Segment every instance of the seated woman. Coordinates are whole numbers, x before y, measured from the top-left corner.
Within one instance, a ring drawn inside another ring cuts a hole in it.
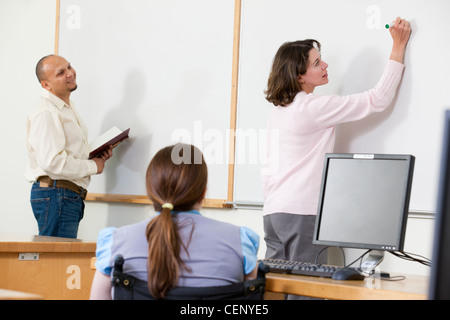
[[[147,193],[154,206],[157,215],[148,221],[118,228],[107,228],[98,233],[96,271],[91,290],[91,299],[112,299],[111,277],[115,256],[121,254],[125,261],[122,271],[148,283],[149,291],[154,298],[163,299],[172,287],[198,287],[223,286],[255,278],[257,273],[257,252],[259,244],[259,236],[252,230],[204,217],[199,211],[206,192],[207,180],[207,166],[200,150],[191,145],[179,144],[161,149],[151,161],[147,169],[146,180]]]

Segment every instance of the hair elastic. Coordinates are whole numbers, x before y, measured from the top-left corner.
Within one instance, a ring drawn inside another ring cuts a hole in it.
[[[170,210],[173,210],[174,207],[173,204],[169,203],[164,203],[162,206],[162,208],[166,208]]]

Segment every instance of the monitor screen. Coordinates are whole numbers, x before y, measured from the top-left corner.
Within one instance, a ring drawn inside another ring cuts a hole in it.
[[[363,154],[326,154],[313,243],[323,245],[343,247],[395,251],[402,251],[408,214],[414,163],[415,158],[410,155]]]

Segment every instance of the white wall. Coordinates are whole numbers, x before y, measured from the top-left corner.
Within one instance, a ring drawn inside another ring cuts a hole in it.
[[[25,131],[25,122],[27,114],[31,111],[41,91],[34,74],[35,65],[39,58],[54,51],[56,0],[0,0],[0,106],[2,113],[0,124],[3,147],[0,169],[1,170],[0,197],[2,208],[0,215],[0,233],[37,234],[37,226],[29,202],[30,184],[23,178],[26,164]],[[107,226],[119,226],[143,220],[153,213],[151,206],[94,202],[86,202],[85,216],[80,225],[79,238],[95,241],[99,230]],[[405,250],[431,258],[431,250],[434,220],[430,216],[409,218]],[[203,214],[220,220],[250,227],[261,235],[261,249],[259,255],[262,259],[265,252],[262,215],[259,210],[203,209]],[[416,263],[403,261],[388,254],[382,265],[383,270],[394,272],[427,274],[429,269]],[[348,256],[347,261],[352,260]]]
[[[41,91],[34,72],[36,63],[43,55],[54,52],[55,18],[56,7],[55,0],[0,0],[0,106],[2,115],[0,119],[0,127],[3,146],[0,168],[1,172],[0,195],[2,206],[0,217],[0,232],[36,233],[36,224],[30,208],[29,199],[29,191],[30,185],[24,180],[24,172],[26,164],[25,133],[25,121],[28,113],[34,105]]]

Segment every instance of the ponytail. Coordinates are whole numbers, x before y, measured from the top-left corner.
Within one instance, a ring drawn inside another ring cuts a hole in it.
[[[159,151],[152,160],[147,170],[147,194],[152,201],[155,209],[160,214],[149,222],[146,229],[146,236],[148,240],[148,285],[151,295],[155,298],[164,298],[168,290],[176,286],[180,275],[181,268],[186,268],[180,257],[180,252],[182,248],[187,252],[187,244],[183,243],[178,231],[180,227],[175,220],[176,212],[190,210],[197,204],[202,201],[206,189],[207,175],[207,168],[202,155],[200,163],[192,161],[188,162],[174,163],[173,152],[183,153],[183,159],[188,154],[191,159],[202,154],[195,146],[181,144],[165,148]]]
[[[149,290],[153,297],[158,298],[164,298],[165,294],[170,288],[175,286],[179,277],[180,255],[179,257],[180,247],[180,240],[177,228],[172,218],[170,208],[164,208],[159,216],[151,220],[147,226],[146,233],[149,245],[148,250],[148,284]]]

